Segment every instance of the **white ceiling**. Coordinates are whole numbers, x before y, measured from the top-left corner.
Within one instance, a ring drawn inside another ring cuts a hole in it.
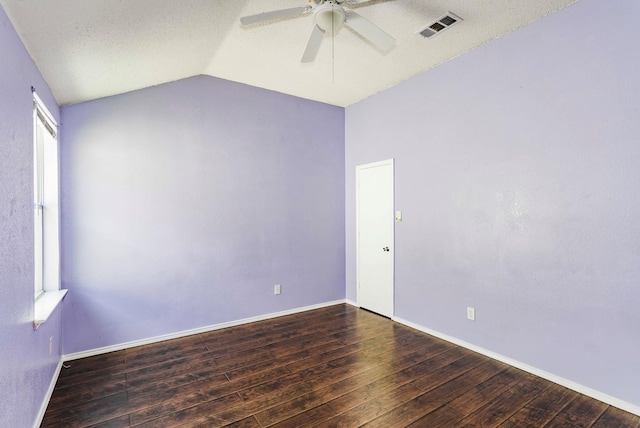
[[[60,105],[72,104],[202,74],[218,77],[309,99],[346,107],[576,1],[568,0],[376,0],[351,8],[397,39],[396,46],[388,52],[382,52],[348,28],[343,28],[332,38],[327,33],[314,63],[302,64],[300,60],[313,25],[312,13],[244,27],[239,23],[239,17],[273,10],[308,5],[307,0],[0,0],[2,5]],[[416,32],[449,11],[465,20],[427,40]]]

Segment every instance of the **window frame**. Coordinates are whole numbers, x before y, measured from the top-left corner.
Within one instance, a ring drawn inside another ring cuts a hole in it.
[[[56,121],[33,89],[33,116],[34,180],[33,198],[34,204],[34,329],[47,320],[50,315],[65,296],[67,290],[61,290],[60,265],[59,168],[59,153],[58,126]]]

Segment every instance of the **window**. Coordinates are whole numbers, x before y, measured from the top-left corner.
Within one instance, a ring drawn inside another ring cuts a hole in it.
[[[34,91],[34,107],[33,112],[34,134],[34,246],[35,276],[34,285],[35,307],[35,327],[46,320],[65,295],[60,290],[59,208],[58,199],[59,190],[58,181],[58,154],[57,125],[52,116],[38,97]]]

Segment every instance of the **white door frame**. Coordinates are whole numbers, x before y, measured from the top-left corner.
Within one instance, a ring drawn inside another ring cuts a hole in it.
[[[391,275],[392,301],[391,306],[392,310],[392,314],[381,314],[391,317],[395,316],[395,225],[393,211],[395,208],[395,167],[394,158],[385,160],[356,166],[356,258],[356,301],[360,307],[360,280],[361,276],[360,269],[360,231],[359,218],[360,214],[359,187],[359,174],[360,170],[370,168],[389,165],[392,171],[392,204],[390,218],[392,234],[391,239],[391,244],[392,270]]]

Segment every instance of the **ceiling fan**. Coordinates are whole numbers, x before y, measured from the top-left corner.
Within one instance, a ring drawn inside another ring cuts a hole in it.
[[[311,5],[278,10],[243,17],[239,19],[243,25],[248,25],[275,19],[307,14],[313,11],[314,25],[301,60],[302,63],[313,62],[321,45],[325,31],[333,35],[344,25],[350,28],[381,50],[386,51],[392,48],[395,44],[395,39],[360,15],[352,10],[345,10],[344,4],[350,6],[367,2],[371,0],[308,0]]]

